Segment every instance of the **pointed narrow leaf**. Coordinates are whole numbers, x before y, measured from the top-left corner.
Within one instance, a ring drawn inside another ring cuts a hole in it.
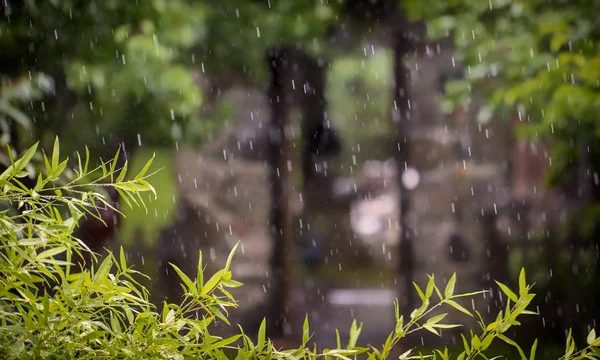
[[[427,299],[431,298],[435,286],[434,277],[432,274],[429,278],[429,281],[426,288],[425,296]]]
[[[239,244],[239,241],[232,249],[230,252],[230,253],[226,262],[225,271],[229,271],[229,270],[233,257],[234,256],[236,251]]]
[[[265,343],[266,325],[266,319],[263,318],[263,319],[260,325],[258,332],[257,347],[258,351],[262,351],[264,347]]]
[[[221,280],[222,275],[224,274],[224,270],[219,270],[207,281],[202,290],[201,294],[204,295],[208,294],[215,289],[215,288]]]
[[[519,292],[520,296],[523,296],[527,294],[527,286],[526,279],[525,270],[523,267],[520,272],[519,279]]]
[[[425,295],[417,284],[418,283],[413,282],[413,286],[414,286],[419,296],[422,301],[425,301],[426,299]]]
[[[408,358],[413,351],[413,349],[410,349],[400,355],[399,358],[400,359],[408,359]]]
[[[362,325],[361,323],[358,327],[355,319],[352,323],[351,326],[350,333],[348,347],[350,349],[355,348],[359,337],[362,330]]]
[[[183,281],[186,286],[188,292],[192,294],[197,294],[197,290],[196,286],[187,275],[174,264],[170,263],[169,263],[173,268],[176,272],[181,280]]]
[[[85,164],[83,170],[83,177],[88,171],[89,160],[90,158],[89,149],[86,145],[85,150],[86,155],[85,160]]]
[[[456,281],[456,275],[455,272],[449,280],[445,288],[444,292],[444,296],[447,298],[451,297],[454,293]]]
[[[423,328],[429,331],[438,336],[440,336],[439,332],[432,327],[428,325],[424,325]]]
[[[522,350],[518,344],[514,341],[502,334],[497,333],[499,334],[495,335],[500,339],[516,348],[518,351],[521,357],[521,359],[526,360],[527,360],[527,358]]]
[[[504,294],[506,294],[507,297],[515,303],[518,302],[518,298],[516,294],[505,285],[497,281],[496,282]]]
[[[429,325],[436,324],[445,318],[448,315],[445,313],[443,314],[437,315],[430,318],[426,321],[426,325]]]
[[[59,162],[59,158],[60,150],[59,139],[57,135],[55,138],[54,146],[53,144],[52,163],[52,167],[54,171],[57,167]]]
[[[153,153],[153,155],[146,163],[140,172],[136,175],[135,179],[139,179],[143,178],[146,173],[150,167],[155,157],[155,153]]]
[[[66,247],[62,246],[58,246],[44,251],[40,253],[36,256],[36,260],[40,260],[48,258],[52,258],[66,251]]]
[[[309,328],[308,313],[305,317],[304,324],[303,322],[302,339],[302,346],[304,346],[308,343],[310,336],[309,332]]]
[[[111,182],[114,181],[114,175],[115,171],[118,161],[121,150],[121,146],[119,146],[113,159],[110,166],[110,172]]]
[[[537,339],[536,339],[533,344],[531,348],[529,360],[535,360],[535,356],[537,347]]]
[[[126,160],[125,162],[122,169],[121,169],[119,174],[116,180],[117,183],[123,181],[126,175],[128,166],[128,162]]]
[[[472,317],[474,317],[473,316],[470,311],[469,311],[465,308],[453,300],[446,300],[446,303],[451,306],[457,310],[462,312]]]
[[[202,263],[203,261],[202,252],[200,249],[199,253],[198,264],[197,275],[196,279],[198,291],[201,291],[203,286],[204,286],[203,271]]]
[[[120,264],[121,270],[125,270],[127,268],[125,254],[123,246],[121,246],[120,249]]]
[[[14,166],[14,170],[20,171],[21,170],[27,165],[35,154],[36,153],[39,142],[39,141],[34,144],[34,145],[30,147],[24,155],[16,162]]]

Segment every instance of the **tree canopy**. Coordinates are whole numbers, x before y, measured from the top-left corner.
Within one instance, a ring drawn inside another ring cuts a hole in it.
[[[487,2],[472,2],[455,0],[427,4],[417,1],[403,1],[410,18],[427,20],[429,37],[434,38],[450,36],[466,71],[466,79],[449,84],[449,99],[454,105],[467,103],[471,95],[483,96],[486,102],[479,115],[480,121],[488,121],[494,112],[508,119],[519,119],[521,133],[534,139],[544,139],[553,147],[550,170],[554,181],[565,177],[574,166],[586,161],[596,173],[600,170],[600,89],[600,26],[596,18],[600,10],[600,3],[593,1],[554,1],[532,0],[525,1],[491,0]]]

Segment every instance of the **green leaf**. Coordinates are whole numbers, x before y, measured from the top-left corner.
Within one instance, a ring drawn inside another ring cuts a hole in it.
[[[35,259],[38,261],[44,259],[48,258],[52,258],[66,251],[67,250],[65,246],[59,246],[44,251],[38,254]]]
[[[449,280],[445,288],[444,292],[444,296],[447,298],[451,297],[454,293],[456,281],[456,274],[455,272]]]
[[[493,342],[494,336],[493,336],[490,334],[489,334],[481,341],[480,348],[482,351],[487,349],[491,344]]]
[[[465,353],[468,354],[471,352],[471,347],[470,347],[468,342],[464,335],[465,334],[461,334],[460,333],[463,344],[464,350],[465,348]]]
[[[436,328],[447,329],[455,328],[463,326],[459,324],[441,324],[437,323],[439,324],[430,324],[429,326]]]
[[[592,345],[596,339],[596,329],[592,329],[588,335],[587,337],[587,341],[588,345]]]
[[[431,298],[435,286],[434,277],[432,274],[429,278],[428,284],[427,284],[425,296],[427,299]]]
[[[120,264],[121,270],[123,270],[127,269],[126,263],[125,252],[123,246],[120,246],[120,253],[119,251],[120,259]]]
[[[183,271],[178,268],[175,264],[169,263],[174,270],[175,270],[179,277],[184,283],[187,288],[187,292],[188,292],[195,295],[197,294],[197,289],[196,285]]]
[[[87,174],[88,170],[89,160],[90,158],[89,149],[86,145],[85,147],[85,151],[86,155],[85,160],[85,164],[83,169],[83,173],[84,175]]]
[[[128,166],[128,161],[125,161],[125,162],[122,169],[121,169],[119,174],[116,180],[116,182],[122,182],[124,179],[126,175]]]
[[[229,254],[224,270],[227,271],[229,271],[233,257],[234,256],[238,246],[239,246],[239,241],[232,249]]]
[[[100,280],[104,279],[108,274],[112,266],[112,258],[108,255],[103,261],[98,269],[95,273],[93,278],[94,282],[98,282]]]
[[[525,270],[523,267],[520,272],[519,279],[519,292],[520,296],[524,296],[527,295],[528,292],[526,280]]]
[[[110,170],[110,174],[111,182],[114,181],[114,175],[116,167],[118,163],[119,157],[121,150],[121,146],[119,146],[113,159],[111,163]]]
[[[23,169],[31,160],[35,154],[36,153],[39,142],[37,142],[32,146],[27,150],[27,151],[15,164],[15,170],[19,171]],[[0,178],[2,178],[1,175]]]
[[[52,157],[52,167],[54,173],[59,163],[59,159],[60,149],[59,140],[58,136],[56,136],[53,148]]]
[[[302,336],[302,346],[305,346],[308,342],[310,338],[308,314],[306,314],[303,325]]]
[[[201,291],[203,286],[204,286],[203,269],[202,262],[203,264],[203,257],[202,252],[203,251],[199,250],[198,264],[196,281],[197,283],[197,287],[198,291]]]
[[[362,330],[362,324],[358,326],[357,325],[356,320],[353,320],[350,330],[348,348],[350,349],[355,348],[359,337]]]
[[[52,174],[48,175],[53,179],[58,179],[60,176],[64,171],[65,170],[68,163],[68,158],[66,159],[55,167],[53,169]]]
[[[39,191],[43,189],[44,185],[44,183],[43,178],[41,172],[38,176],[36,184],[33,190],[39,193]]]
[[[258,332],[257,347],[258,351],[262,351],[264,347],[265,343],[266,325],[266,319],[263,318],[263,319],[260,325]]]
[[[88,333],[84,333],[80,334],[80,337],[81,341],[90,341],[102,338],[109,333],[106,331],[102,331],[96,330],[98,331],[93,331]]]
[[[522,350],[518,344],[514,341],[502,334],[499,334],[499,332],[496,336],[503,341],[510,345],[511,345],[517,349],[521,357],[521,359],[526,360],[527,360],[527,358]]]
[[[428,307],[429,307],[430,303],[428,299],[425,299],[425,300],[421,306],[417,309],[413,310],[413,311],[410,315],[410,317],[412,320],[417,319],[424,314]]]
[[[219,349],[224,348],[237,341],[243,335],[239,334],[238,334],[231,337],[223,339],[212,344],[204,351],[207,352],[214,351],[215,349]]]
[[[428,325],[436,324],[442,320],[448,315],[444,313],[444,314],[437,315],[432,317],[427,320],[425,324]]]
[[[537,343],[538,343],[537,339],[536,339],[533,344],[531,348],[529,360],[535,360],[535,356],[537,347]]]
[[[474,316],[465,308],[453,300],[446,300],[446,303],[454,308],[459,311],[463,313],[472,317]]]
[[[230,323],[226,316],[225,316],[219,308],[215,306],[211,306],[209,309],[216,317],[225,323],[225,324],[230,325]]]
[[[428,325],[424,325],[423,328],[429,331],[438,336],[440,336],[439,332],[432,327]]]
[[[497,281],[496,282],[504,294],[506,294],[507,297],[515,303],[518,301],[518,298],[516,294],[505,285]]]
[[[154,152],[152,158],[148,160],[142,169],[135,177],[136,180],[139,179],[143,178],[146,173],[150,167],[155,157],[155,153]]]
[[[221,280],[222,275],[224,274],[224,269],[217,271],[206,283],[202,289],[201,293],[202,295],[206,295],[213,291]]]
[[[413,282],[413,286],[414,286],[421,300],[424,301],[427,299],[425,295],[417,284],[418,283]]]
[[[408,359],[411,354],[413,351],[413,349],[410,349],[406,351],[399,356],[399,359]]]

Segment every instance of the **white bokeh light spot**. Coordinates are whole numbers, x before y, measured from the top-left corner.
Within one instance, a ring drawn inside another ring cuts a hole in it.
[[[402,182],[405,188],[409,190],[411,190],[415,189],[418,185],[420,181],[420,175],[418,171],[414,168],[411,167],[404,171],[402,175]]]

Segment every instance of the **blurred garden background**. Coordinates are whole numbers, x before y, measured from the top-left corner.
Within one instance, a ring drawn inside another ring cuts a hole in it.
[[[130,262],[153,279],[147,283],[156,304],[183,296],[169,261],[193,277],[200,249],[209,269],[220,269],[233,245],[241,243],[231,271],[245,285],[234,292],[241,305],[231,316],[251,332],[267,316],[269,333],[285,345],[298,342],[305,313],[309,315],[319,346],[335,345],[335,329],[345,332],[354,317],[364,323],[362,342],[380,345],[394,325],[393,301],[396,296],[407,313],[418,298],[411,283],[425,284],[429,273],[444,281],[457,272],[461,291],[491,291],[463,305],[493,319],[505,303],[493,280],[514,284],[523,265],[534,285],[536,317],[529,317],[515,333],[525,346],[540,337],[551,359],[555,343],[562,347],[570,326],[581,338],[600,321],[600,43],[600,2],[555,0],[424,1],[412,0],[165,0],[29,1],[4,0],[0,4],[0,162],[10,165],[6,146],[21,154],[37,140],[48,150],[58,135],[66,155],[88,147],[93,157],[111,158],[120,145],[125,149],[131,170],[139,170],[154,153],[156,199],[148,197],[148,210],[119,204],[125,217],[110,234],[97,235],[104,248],[126,248]],[[419,334],[402,346],[443,343],[461,347],[460,330],[451,329],[438,338]],[[461,313],[452,314],[456,321],[467,321]]]

